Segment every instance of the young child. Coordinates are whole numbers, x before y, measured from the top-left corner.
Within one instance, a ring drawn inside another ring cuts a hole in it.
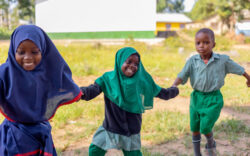
[[[104,93],[105,109],[105,118],[102,125],[99,128],[94,135],[92,143],[89,148],[89,156],[104,156],[108,149],[115,149],[122,150],[125,156],[141,156],[142,154],[140,150],[141,146],[140,134],[142,119],[142,114],[147,109],[153,108],[153,98],[156,97],[167,100],[178,95],[178,88],[174,87],[166,89],[162,88],[155,84],[155,83],[151,76],[147,73],[142,64],[139,53],[133,48],[129,47],[121,48],[116,54],[115,61],[115,67],[113,71],[107,72],[96,80],[95,83],[87,87],[80,87],[83,94],[81,98],[84,100],[90,100],[96,97],[102,92]]]
[[[32,25],[24,25],[18,27],[13,33],[11,37],[10,46],[8,54],[8,58],[6,62],[0,66],[0,111],[6,118],[0,126],[0,155],[3,156],[52,156],[57,156],[56,151],[54,147],[51,132],[51,127],[48,120],[52,118],[55,113],[57,108],[62,105],[71,103],[78,100],[81,96],[80,88],[73,82],[70,69],[52,42],[43,30],[36,26]]]
[[[213,138],[212,130],[215,123],[219,117],[221,110],[223,106],[223,98],[220,89],[224,84],[224,79],[227,73],[231,73],[235,74],[242,75],[247,79],[247,86],[250,87],[250,77],[241,66],[237,64],[233,61],[226,55],[221,55],[213,52],[213,48],[215,47],[215,42],[214,35],[213,31],[207,28],[203,28],[198,31],[195,36],[195,44],[198,54],[191,57],[186,63],[184,67],[173,84],[174,88],[180,84],[185,84],[190,76],[191,85],[194,90],[191,95],[190,110],[190,127],[193,134],[192,143],[193,141],[194,152],[195,156],[200,156],[201,154],[200,149],[201,133],[205,135],[207,142],[205,149],[206,154],[210,156],[216,156],[216,144]]]

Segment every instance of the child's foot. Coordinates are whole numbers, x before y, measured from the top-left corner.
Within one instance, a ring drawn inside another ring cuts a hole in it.
[[[217,156],[216,151],[216,143],[214,140],[214,144],[212,148],[208,148],[206,144],[205,148],[205,152],[204,150],[205,153],[205,156]]]

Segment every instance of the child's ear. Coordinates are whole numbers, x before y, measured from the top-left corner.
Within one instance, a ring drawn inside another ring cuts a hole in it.
[[[216,45],[216,42],[213,43],[213,49]]]

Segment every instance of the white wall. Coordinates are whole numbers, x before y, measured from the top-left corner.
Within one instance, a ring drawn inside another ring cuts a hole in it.
[[[156,13],[156,0],[37,0],[36,8],[36,25],[40,26],[47,32],[87,32],[110,31],[155,31],[156,23],[155,19]]]

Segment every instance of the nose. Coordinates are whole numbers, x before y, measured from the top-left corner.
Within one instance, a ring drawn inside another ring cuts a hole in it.
[[[27,60],[32,59],[32,55],[28,53],[29,54],[25,54],[24,56],[25,57],[23,58]]]
[[[136,66],[138,65],[133,64],[129,67],[134,71],[136,71],[138,67]]]

